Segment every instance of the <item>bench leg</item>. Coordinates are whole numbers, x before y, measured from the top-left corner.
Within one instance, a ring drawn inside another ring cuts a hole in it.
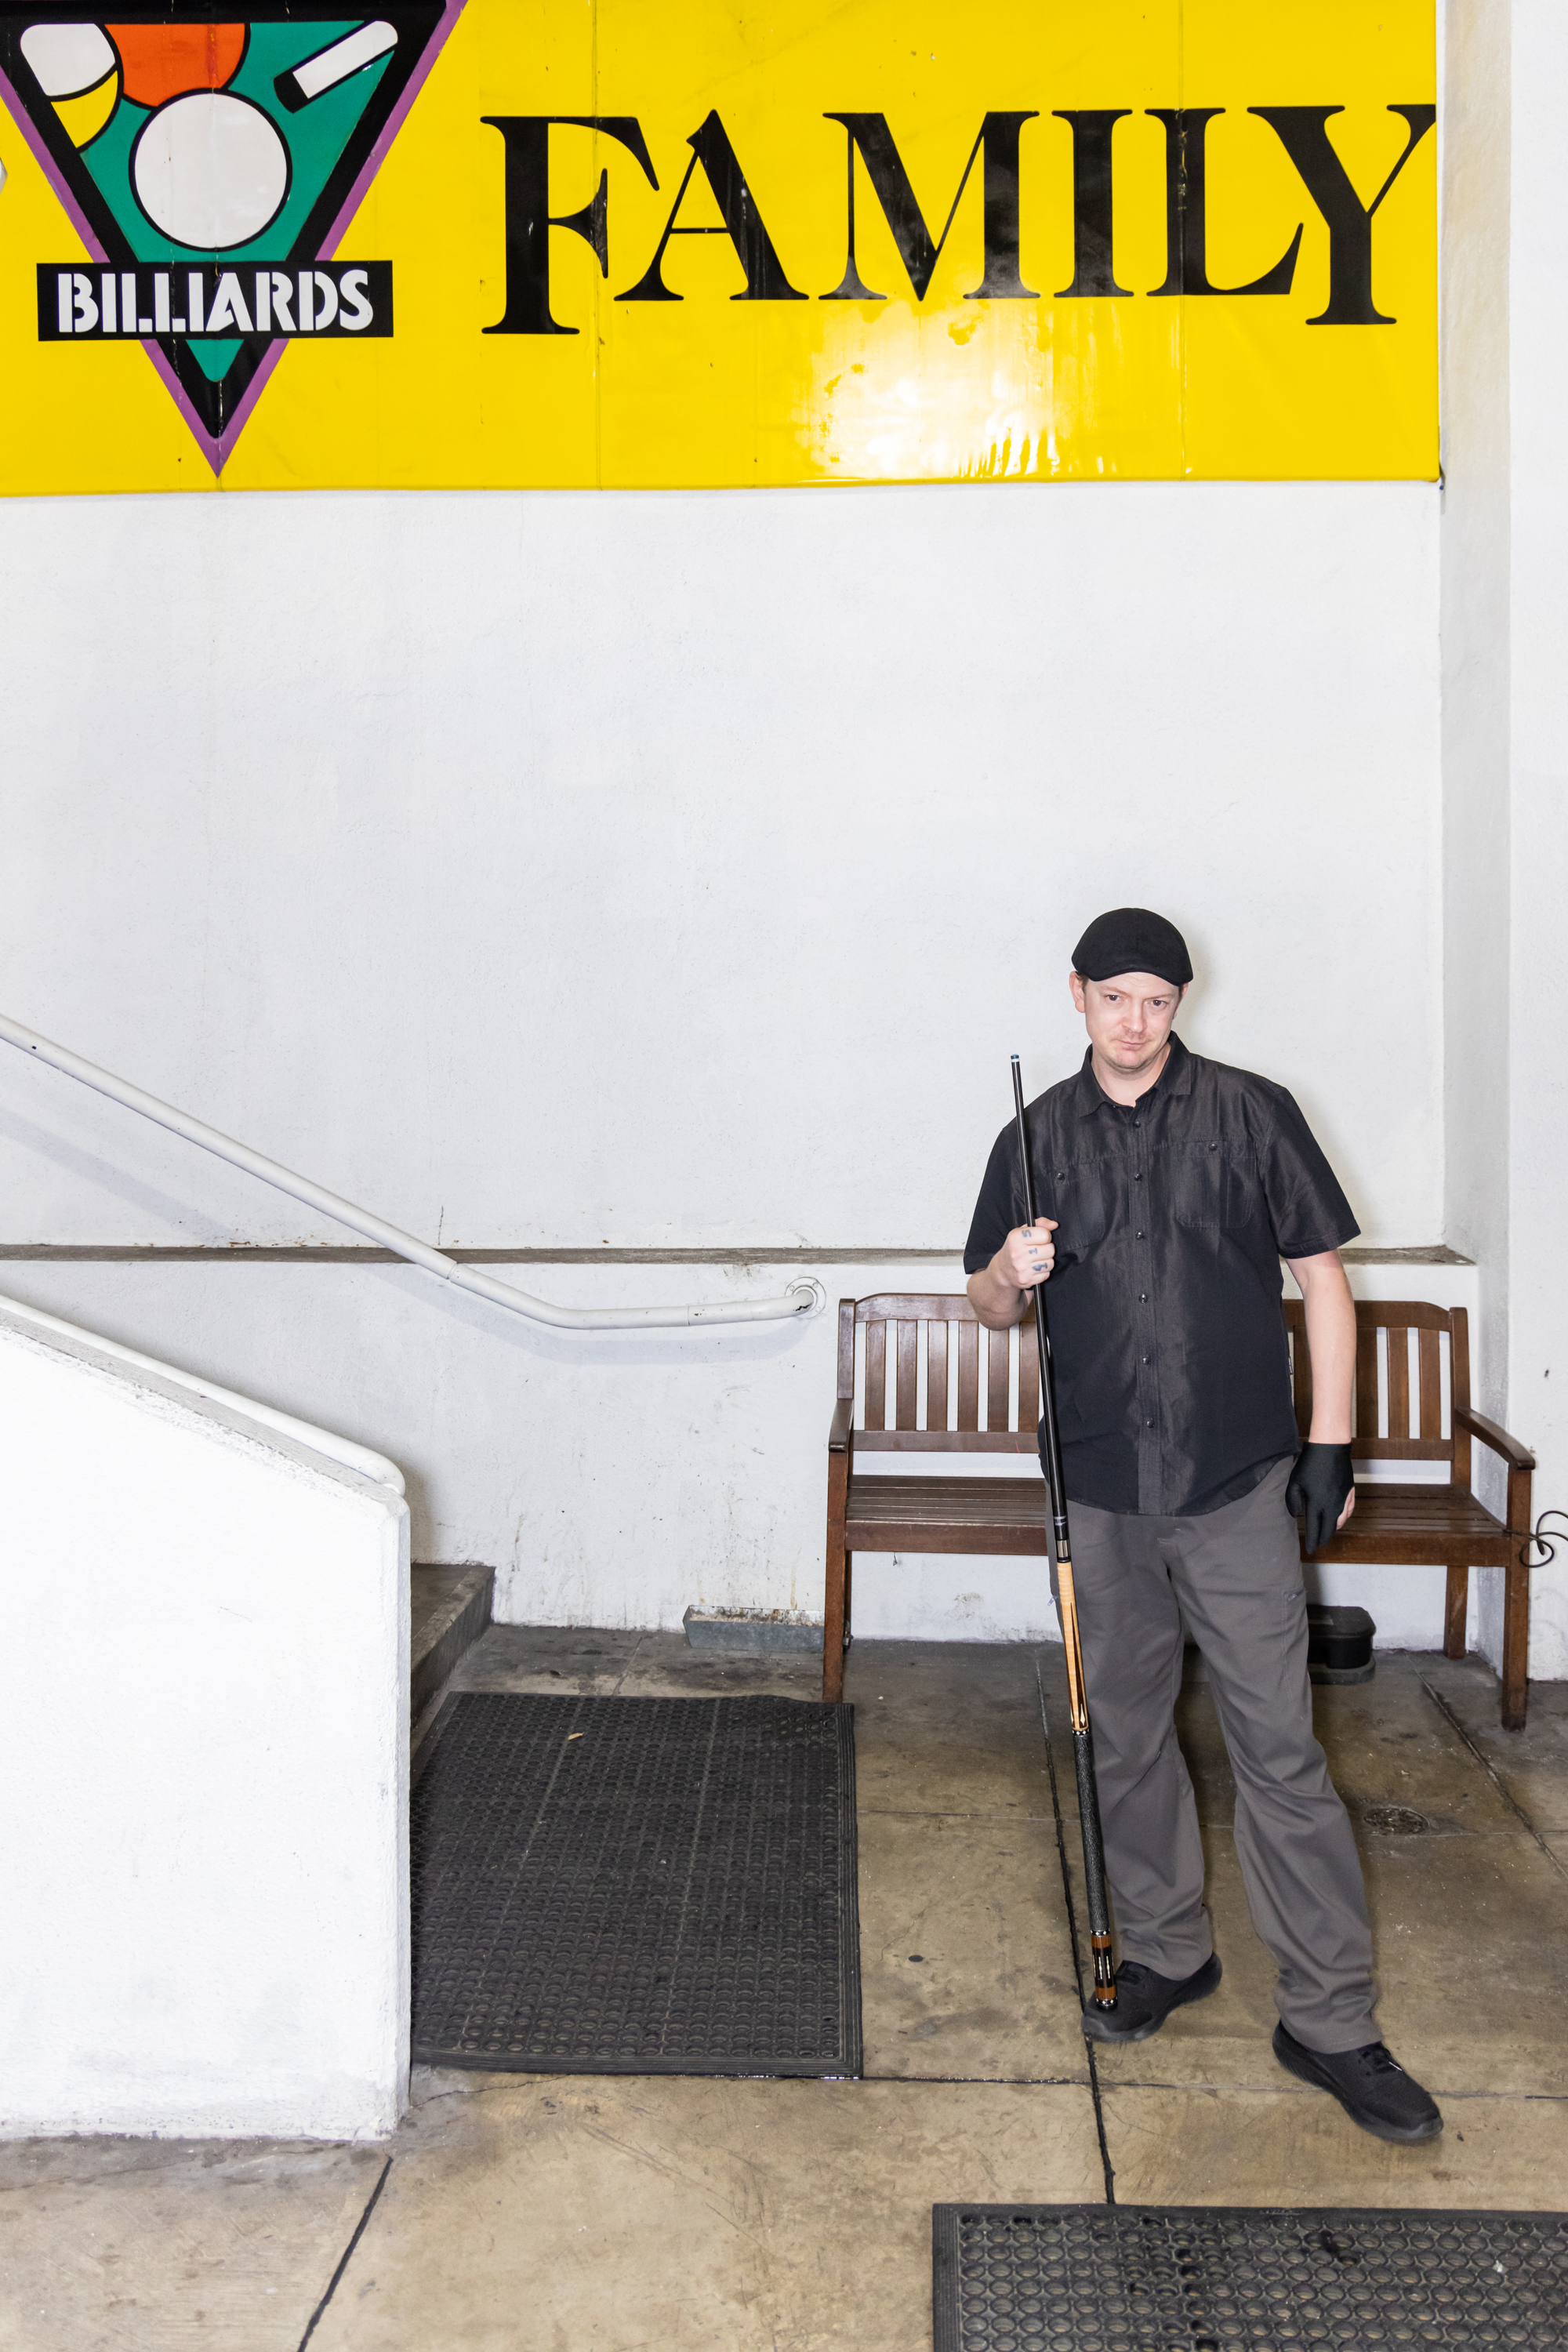
[[[1505,1570],[1501,1727],[1510,1732],[1524,1729],[1527,1717],[1530,1572],[1514,1556]]]
[[[1507,1730],[1522,1730],[1526,1725],[1527,1705],[1530,1600],[1530,1570],[1520,1555],[1528,1551],[1529,1534],[1532,1524],[1532,1474],[1530,1468],[1510,1468],[1508,1482],[1507,1521],[1510,1537],[1510,1557],[1505,1570],[1501,1725]]]
[[[1444,1653],[1449,1659],[1462,1659],[1466,1655],[1468,1575],[1468,1568],[1449,1566],[1447,1573]]]
[[[823,1699],[831,1705],[842,1701],[845,1654],[847,1646],[850,1574],[850,1554],[841,1547],[830,1544],[826,1559],[823,1665]]]

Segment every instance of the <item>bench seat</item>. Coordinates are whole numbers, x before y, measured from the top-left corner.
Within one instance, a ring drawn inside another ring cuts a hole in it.
[[[1443,1485],[1363,1481],[1356,1487],[1356,1507],[1348,1527],[1311,1557],[1315,1563],[1397,1564],[1436,1568],[1508,1566],[1510,1554],[1510,1531],[1471,1495]]]
[[[1050,1528],[1048,1497],[1043,1475],[1025,1479],[879,1475],[856,1478],[847,1509],[846,1527],[850,1550],[987,1553],[1048,1557]],[[1318,1563],[1402,1564],[1447,1568],[1507,1566],[1510,1549],[1508,1529],[1470,1494],[1459,1495],[1444,1485],[1361,1481],[1351,1525],[1312,1558]]]
[[[845,1521],[847,1549],[872,1551],[906,1550],[1048,1556],[1050,1538],[1048,1496],[1041,1473],[1027,1478],[865,1475],[854,1479]]]

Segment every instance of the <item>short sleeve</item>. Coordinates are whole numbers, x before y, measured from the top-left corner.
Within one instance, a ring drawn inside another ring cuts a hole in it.
[[[1016,1147],[1013,1130],[1005,1128],[998,1137],[990,1154],[964,1251],[963,1266],[966,1276],[984,1269],[990,1262],[1017,1221],[1014,1213]]]
[[[1270,1088],[1269,1116],[1259,1152],[1259,1172],[1279,1255],[1288,1260],[1315,1255],[1339,1247],[1355,1237],[1360,1230],[1345,1195],[1295,1099],[1284,1088]]]

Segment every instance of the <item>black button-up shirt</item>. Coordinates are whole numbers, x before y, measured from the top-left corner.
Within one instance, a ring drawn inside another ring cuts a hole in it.
[[[1274,1463],[1298,1449],[1282,1307],[1279,1259],[1313,1255],[1345,1244],[1359,1231],[1340,1185],[1290,1094],[1269,1080],[1190,1054],[1176,1037],[1157,1083],[1131,1108],[1111,1103],[1093,1076],[1089,1053],[1078,1075],[1048,1089],[1026,1111],[1038,1213],[1058,1219],[1056,1269],[1046,1291],[1068,1498],[1113,1511],[1154,1516],[1203,1515],[1252,1490]],[[963,1257],[966,1274],[983,1269],[1026,1215],[1016,1134],[1009,1124],[992,1150]]]

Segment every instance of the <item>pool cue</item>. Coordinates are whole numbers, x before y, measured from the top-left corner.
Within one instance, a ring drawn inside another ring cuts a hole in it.
[[[1050,1496],[1059,1610],[1066,1657],[1070,1721],[1080,1820],[1093,1969],[1094,2001],[1100,2008],[1114,2008],[1117,1997],[1100,1819],[1076,1601],[1044,1282],[1034,1285],[1043,1422],[1041,1460]],[[1019,1060],[1015,1053],[1011,1066],[1026,1220],[1034,1228],[1037,1212]]]

